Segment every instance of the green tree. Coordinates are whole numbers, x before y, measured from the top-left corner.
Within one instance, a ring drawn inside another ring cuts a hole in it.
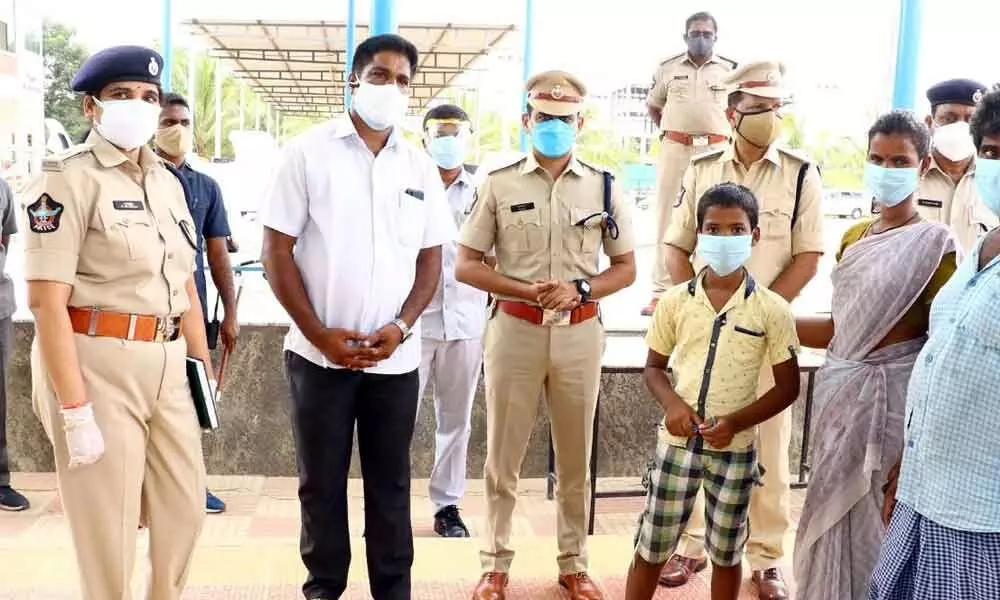
[[[59,121],[73,140],[79,140],[89,127],[89,123],[82,114],[80,97],[71,90],[71,80],[89,54],[86,48],[75,39],[76,33],[75,29],[64,24],[46,19],[43,24],[43,55],[45,71],[45,116]]]

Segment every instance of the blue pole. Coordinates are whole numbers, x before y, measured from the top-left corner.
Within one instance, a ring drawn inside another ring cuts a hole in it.
[[[396,11],[396,4],[395,0],[372,0],[371,16],[369,34],[371,36],[392,33],[396,33],[398,27]]]
[[[524,40],[523,53],[523,68],[522,87],[533,74],[533,52],[534,22],[533,0],[525,0]],[[520,152],[528,152],[528,142],[527,135],[522,127],[520,134]],[[523,113],[526,107],[527,99],[527,94],[525,91],[522,95],[518,114]]]
[[[350,107],[351,93],[350,87],[346,84],[351,72],[356,46],[356,0],[347,0],[348,7],[347,11],[346,30],[346,61],[344,77],[344,111],[346,114]]]
[[[163,0],[162,35],[162,53],[164,62],[161,77],[162,88],[166,92],[172,92],[172,72],[173,56],[172,33],[172,0]]]
[[[917,94],[916,88],[922,15],[922,0],[900,0],[900,12],[894,86],[893,91],[893,108],[914,110]]]

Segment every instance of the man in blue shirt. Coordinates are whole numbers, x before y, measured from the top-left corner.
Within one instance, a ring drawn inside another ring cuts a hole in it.
[[[996,317],[997,298],[1000,294],[1000,227],[985,234],[936,297],[931,308],[929,338],[913,368],[907,395],[905,443],[901,465],[889,473],[883,513],[889,528],[870,586],[869,600],[927,600],[943,598],[1000,598],[1000,460],[1000,420],[997,391],[1000,386],[1000,322]],[[983,208],[1000,216],[1000,89],[982,96],[970,123],[977,154],[973,179]]]
[[[220,188],[213,178],[192,168],[185,159],[193,148],[193,133],[191,113],[187,100],[177,94],[169,93],[164,96],[163,107],[154,143],[157,154],[177,167],[190,189],[189,208],[194,221],[197,234],[197,244],[195,280],[206,321],[212,318],[208,311],[204,259],[206,249],[213,282],[220,295],[224,311],[224,318],[218,331],[224,348],[229,352],[234,349],[238,334],[236,296],[227,241],[230,231]],[[219,513],[225,511],[225,504],[207,490],[206,512]],[[214,330],[207,321],[206,331]],[[214,347],[214,339],[209,339],[210,346]]]

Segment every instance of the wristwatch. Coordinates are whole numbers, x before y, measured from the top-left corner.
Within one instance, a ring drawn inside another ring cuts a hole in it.
[[[401,337],[400,343],[405,342],[411,335],[411,330],[404,320],[400,318],[395,318],[391,323],[399,328],[402,334],[402,339]]]
[[[574,281],[577,290],[581,297],[581,303],[589,302],[592,290],[591,285],[588,280],[582,279],[578,279]]]

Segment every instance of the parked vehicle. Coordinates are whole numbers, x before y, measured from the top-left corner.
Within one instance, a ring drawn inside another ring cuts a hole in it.
[[[825,190],[823,196],[823,206],[824,214],[828,216],[847,217],[854,219],[858,219],[871,214],[872,203],[870,198],[860,191],[842,190]]]

